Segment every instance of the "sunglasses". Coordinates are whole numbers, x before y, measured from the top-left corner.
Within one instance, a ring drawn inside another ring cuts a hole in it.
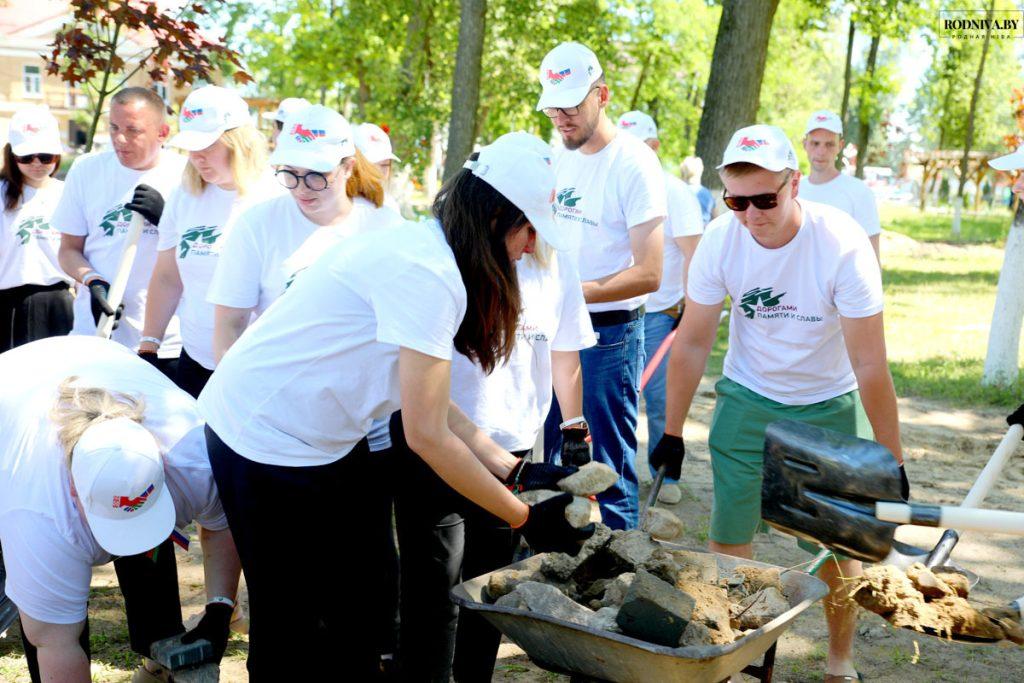
[[[325,190],[329,185],[329,179],[323,174],[315,171],[300,175],[285,169],[279,169],[275,173],[279,183],[284,187],[288,189],[293,189],[297,188],[301,180],[307,188],[313,191],[318,192]]]
[[[769,210],[777,207],[778,203],[778,194],[786,185],[789,181],[792,174],[793,173],[789,172],[780,186],[775,192],[749,196],[728,196],[723,189],[723,201],[730,210],[740,212],[745,211],[752,203],[758,210]]]
[[[589,91],[579,105],[570,107],[552,107],[544,108],[542,111],[548,118],[553,119],[557,117],[559,113],[571,117],[579,114],[580,108],[592,92],[599,89],[601,86],[596,86]]]
[[[37,154],[33,154],[22,156],[17,156],[16,159],[18,163],[27,165],[32,163],[36,158],[42,165],[47,165],[53,163],[57,155],[44,153]]]

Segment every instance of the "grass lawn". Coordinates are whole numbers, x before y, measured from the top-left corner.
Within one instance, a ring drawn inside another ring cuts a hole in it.
[[[952,232],[953,210],[948,207],[927,209],[923,214],[916,207],[894,204],[883,204],[880,208],[880,219],[884,229],[904,234],[920,242],[954,243]],[[991,211],[984,210],[976,214],[965,212],[961,219],[961,237],[956,243],[963,244],[992,244],[1000,247],[1005,240],[1012,216],[1009,210],[1004,207],[996,207]]]

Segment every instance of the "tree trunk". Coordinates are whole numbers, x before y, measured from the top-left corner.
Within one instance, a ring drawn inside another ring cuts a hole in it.
[[[863,179],[863,170],[866,165],[871,126],[867,120],[865,95],[862,91],[861,95],[857,149],[857,161],[854,175],[859,179]],[[871,40],[866,68],[867,83],[869,84],[873,81],[880,41],[880,35],[873,35]]]
[[[1024,318],[1024,201],[1018,201],[1015,216],[1009,232],[1004,251],[1004,260],[999,278],[995,306],[991,325],[982,383],[987,386],[1009,386],[1018,378],[1018,361],[1022,322]]]
[[[95,109],[93,113],[85,149],[85,153],[91,152],[93,147],[95,134],[98,128],[98,123],[103,111],[103,107],[106,99],[110,94],[108,90],[110,78],[112,71],[112,65],[113,59],[116,55],[117,45],[121,28],[121,23],[116,24],[110,45],[110,55],[106,63],[102,81],[95,103]]]
[[[954,238],[959,239],[961,231],[961,216],[963,201],[963,193],[968,174],[969,155],[973,142],[976,109],[991,35],[991,22],[986,29],[982,52],[974,83],[970,102],[963,155],[960,165],[960,175],[954,211],[953,232]],[[990,0],[989,6],[986,17],[992,20],[995,0]]]
[[[844,74],[844,85],[840,116],[840,120],[843,124],[845,130],[847,118],[852,76],[852,59],[855,31],[855,22],[851,16],[849,27]],[[841,156],[837,160],[837,164],[841,165]]]
[[[629,109],[631,111],[636,111],[641,90],[649,67],[652,61],[653,53],[648,52],[640,72],[635,89],[634,90]]]
[[[443,179],[447,180],[461,168],[473,148],[478,103],[482,53],[485,33],[486,0],[461,0],[459,38],[453,82],[447,152],[444,166]]]
[[[705,160],[702,184],[712,189],[721,187],[721,181],[715,169],[732,134],[741,127],[753,124],[757,115],[770,31],[779,0],[724,0],[696,143],[696,155]]]

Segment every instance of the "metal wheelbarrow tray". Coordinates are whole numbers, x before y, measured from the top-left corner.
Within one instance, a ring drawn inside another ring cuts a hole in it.
[[[800,613],[827,594],[827,586],[817,578],[798,571],[788,571],[780,576],[790,609],[764,626],[729,644],[669,648],[619,634],[596,630],[526,610],[496,606],[484,602],[482,596],[491,574],[483,575],[457,585],[451,591],[452,600],[462,608],[476,611],[524,650],[532,661],[542,668],[559,673],[580,675],[617,683],[664,681],[722,681],[739,672],[766,653]],[[719,554],[703,553],[716,556],[720,574],[728,574],[738,565],[783,569],[769,564]],[[754,667],[748,672],[769,681],[771,662],[765,662],[766,673]],[[662,543],[665,547],[675,550],[693,550],[682,545]],[[519,568],[522,562],[502,569]],[[773,659],[774,650],[767,657]]]

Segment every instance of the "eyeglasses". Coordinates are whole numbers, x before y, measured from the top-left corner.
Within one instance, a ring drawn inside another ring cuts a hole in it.
[[[21,164],[30,165],[36,158],[42,165],[47,165],[53,163],[57,155],[44,153],[40,153],[16,157],[17,163]]]
[[[549,107],[542,110],[546,117],[553,119],[557,117],[559,113],[561,113],[567,116],[575,116],[579,114],[580,108],[592,92],[599,89],[601,86],[596,86],[590,90],[580,103],[579,105],[570,107]]]
[[[777,207],[778,203],[778,195],[789,181],[792,173],[788,172],[783,182],[775,192],[749,196],[726,196],[726,190],[723,190],[723,200],[726,206],[731,210],[739,212],[745,211],[751,203],[759,210],[768,210]]]
[[[317,172],[311,172],[301,175],[285,169],[279,169],[274,173],[281,185],[288,189],[294,189],[298,187],[300,180],[304,183],[307,188],[317,192],[325,190],[329,185],[328,179],[324,174]]]
[[[275,120],[275,125],[277,130],[280,131],[283,129],[283,121],[279,120]]]

